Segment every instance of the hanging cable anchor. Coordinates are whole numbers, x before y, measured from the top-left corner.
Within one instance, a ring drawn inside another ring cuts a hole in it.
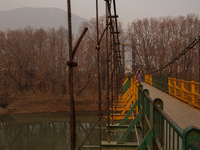
[[[106,139],[109,144],[112,139],[111,133],[113,132],[107,132]]]
[[[67,61],[67,65],[71,67],[77,67],[78,66],[76,62],[71,61]]]
[[[97,113],[98,116],[103,116],[103,113]]]
[[[100,46],[98,44],[96,47],[97,50],[100,50]]]

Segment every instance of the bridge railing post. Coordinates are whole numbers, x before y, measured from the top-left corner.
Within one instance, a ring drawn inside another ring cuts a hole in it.
[[[148,75],[149,77],[148,73],[146,76],[145,74],[145,82],[148,83]]]
[[[184,100],[184,81],[185,80],[181,79],[181,100]]]
[[[177,97],[177,93],[176,84],[176,78],[174,78],[174,88],[173,86],[174,90],[174,96]]]
[[[191,127],[187,127],[183,132],[182,148],[184,150],[194,149],[195,150],[200,149],[200,129],[195,127],[189,126]]]
[[[171,79],[172,78],[168,77],[168,87],[169,95],[171,95]]]
[[[162,100],[157,98],[157,99],[154,100],[153,105],[153,150],[156,150],[160,148],[161,147],[163,147],[164,143],[164,120],[160,113],[159,113],[158,109],[164,110],[163,109],[163,102]]]
[[[142,99],[143,93],[142,95],[143,90],[143,86],[141,85],[139,85],[138,90],[138,113],[140,111],[142,104]]]
[[[134,93],[135,91],[135,100],[136,102],[139,97],[138,96],[138,92],[137,92],[139,88],[139,82],[136,82],[136,80],[134,80],[135,89]],[[138,110],[138,106],[137,106],[135,111],[136,115],[137,115],[139,111]]]
[[[191,82],[191,99],[192,101],[191,100],[193,107],[195,104],[195,83],[193,79]]]
[[[143,110],[142,120],[143,128],[143,139],[147,133],[149,130],[149,129],[146,119],[149,120],[150,116],[149,103],[149,102],[146,96],[144,95],[149,95],[149,92],[146,88],[143,92],[143,106],[142,104]]]

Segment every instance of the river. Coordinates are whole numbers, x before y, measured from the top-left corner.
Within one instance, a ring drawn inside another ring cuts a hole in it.
[[[42,114],[26,114],[2,116],[0,118],[0,150],[66,150],[70,149],[70,130],[69,117],[69,113],[46,113]],[[85,113],[77,113],[77,124],[76,128],[77,132],[77,148],[89,132],[98,119],[96,112]],[[99,138],[98,137],[99,131],[95,130],[88,139],[85,144],[90,145],[98,145]],[[104,132],[102,136],[105,136]]]

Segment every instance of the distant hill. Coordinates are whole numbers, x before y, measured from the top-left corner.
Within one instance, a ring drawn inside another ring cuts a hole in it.
[[[20,8],[9,11],[0,11],[0,30],[4,30],[11,29],[11,30],[16,29],[23,28],[29,25],[35,28],[49,28],[53,27],[57,29],[58,28],[61,26],[63,26],[67,28],[67,12],[61,9],[55,8],[32,8],[26,7],[24,8]],[[79,17],[73,14],[72,15],[72,26],[73,32],[75,35],[78,31],[79,26],[83,23],[82,22],[86,21],[86,19]]]

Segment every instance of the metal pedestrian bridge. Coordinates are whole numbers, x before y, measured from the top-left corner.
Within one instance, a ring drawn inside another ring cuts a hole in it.
[[[199,83],[195,83],[194,81],[186,81],[168,78],[155,77],[151,75],[145,75],[142,84],[140,85],[133,76],[126,76],[121,89],[111,108],[110,107],[111,112],[109,117],[112,121],[111,123],[106,125],[106,129],[101,132],[107,132],[106,141],[101,141],[101,148],[107,150],[132,150],[136,149],[141,150],[150,149],[175,150],[200,150],[200,105],[199,101],[200,97],[199,92]],[[83,145],[82,149],[99,149],[99,146],[87,145]],[[117,138],[117,140],[113,141],[111,135],[117,132],[123,133]],[[131,133],[131,141],[129,138]]]
[[[116,4],[116,0],[105,0],[106,15],[105,19],[105,29],[101,31],[99,21],[99,13],[98,0],[96,0],[96,39],[95,43],[96,55],[96,69],[98,101],[99,105],[98,112],[99,119],[78,148],[83,149],[117,150],[134,149],[142,150],[149,149],[161,149],[166,150],[170,149],[185,150],[200,150],[200,93],[200,84],[193,81],[185,81],[172,78],[167,78],[150,75],[152,74],[159,73],[159,74],[182,58],[200,42],[200,36],[196,37],[192,42],[175,57],[171,61],[157,69],[157,65],[153,66],[146,66],[145,75],[141,85],[137,82],[136,77],[130,75],[125,77],[125,45],[129,46],[122,41],[122,52],[120,49],[120,42],[118,18]],[[76,121],[74,95],[74,83],[73,68],[77,66],[77,63],[74,58],[81,41],[88,30],[88,27],[85,28],[74,46],[72,45],[71,2],[72,1],[68,0],[68,21],[69,59],[67,63],[69,71],[70,110],[70,144],[71,150],[76,150]],[[101,57],[106,56],[106,63],[104,72],[106,87],[105,99],[107,100],[107,107],[106,111],[107,116],[103,116],[106,112],[102,113],[102,101],[101,82],[102,62]],[[84,145],[85,142],[92,132],[93,130],[97,129],[98,124],[99,136],[99,145]],[[132,74],[136,71],[136,67],[143,67],[134,64],[138,61],[134,58],[137,54],[133,51],[137,39],[131,39],[132,53]],[[107,120],[107,126],[102,126],[103,117]],[[102,132],[106,132],[105,142],[102,139]],[[114,140],[113,138],[113,133],[120,133]],[[106,55],[99,53],[104,49]]]

